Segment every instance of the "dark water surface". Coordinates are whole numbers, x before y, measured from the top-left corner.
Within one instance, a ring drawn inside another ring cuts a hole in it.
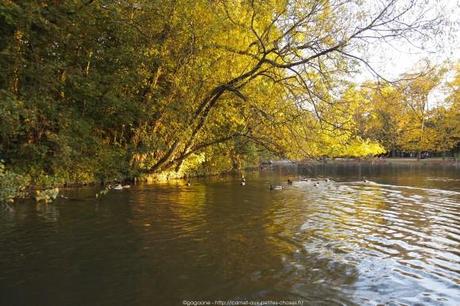
[[[101,201],[94,199],[95,189],[67,190],[72,200],[59,200],[52,204],[21,203],[0,208],[0,305],[181,305],[183,300],[245,300],[304,301],[304,305],[317,304],[375,305],[386,304],[460,305],[460,173],[458,168],[386,166],[372,167],[344,167],[330,165],[307,169],[278,169],[247,175],[247,186],[241,187],[237,178],[197,180],[189,187],[174,183],[138,186],[122,191],[112,191]],[[288,177],[295,178],[297,172],[312,177],[332,177],[336,182],[321,182],[319,187],[307,182],[299,182],[280,191],[268,191],[268,182],[285,184]],[[364,176],[375,183],[364,183],[358,180]]]

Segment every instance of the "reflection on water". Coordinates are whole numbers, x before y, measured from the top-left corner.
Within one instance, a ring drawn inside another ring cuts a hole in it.
[[[93,200],[94,190],[86,189],[67,192],[73,200],[62,200],[50,205],[26,203],[0,207],[0,305],[180,305],[184,299],[193,300],[287,300],[322,301],[326,304],[370,304],[389,303],[447,305],[460,305],[460,176],[456,169],[420,169],[389,167],[368,168],[323,166],[309,169],[277,169],[259,174],[246,175],[248,184],[243,188],[237,179],[212,179],[194,182],[190,187],[172,184],[139,186],[120,192],[114,191],[101,201]],[[282,183],[295,176],[294,170],[313,177],[332,176],[336,182],[321,182],[317,187],[311,182],[297,182],[281,191],[268,191],[268,183]],[[364,176],[374,182],[364,183],[358,179]]]

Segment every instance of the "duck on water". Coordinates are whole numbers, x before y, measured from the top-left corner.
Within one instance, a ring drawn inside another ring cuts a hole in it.
[[[118,185],[113,186],[110,188],[109,189],[117,190],[121,190],[130,188],[132,186],[128,185],[116,184]]]
[[[283,188],[283,186],[279,185],[274,185],[270,184],[269,187],[270,191],[277,190],[282,190]]]
[[[240,184],[241,186],[245,186],[246,184],[246,180],[244,175],[242,175],[241,178]]]

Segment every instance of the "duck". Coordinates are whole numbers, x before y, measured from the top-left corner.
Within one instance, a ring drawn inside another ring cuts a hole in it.
[[[114,190],[123,190],[123,186],[120,184],[118,184],[114,186],[111,188]]]
[[[186,186],[191,186],[191,182],[189,181],[187,181],[186,184]]]
[[[246,184],[246,180],[244,175],[242,175],[241,178],[240,184],[241,186],[245,186]]]
[[[287,181],[288,186],[289,185],[293,185],[293,181],[289,179]]]
[[[269,187],[271,191],[274,190],[281,190],[284,188],[280,185],[278,185],[272,186],[274,185],[270,184]]]
[[[107,186],[107,187],[103,189],[97,193],[96,194],[96,198],[98,198],[98,199],[103,197],[104,196],[109,192],[110,186]]]
[[[316,182],[312,185],[315,187],[319,187],[320,186],[319,182]]]

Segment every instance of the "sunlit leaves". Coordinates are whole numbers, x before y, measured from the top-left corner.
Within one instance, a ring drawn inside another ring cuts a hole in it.
[[[177,170],[181,174],[211,165],[215,169],[241,166],[243,162],[256,163],[258,158],[272,155],[297,159],[322,156],[364,156],[381,153],[383,148],[402,144],[404,116],[400,118],[393,105],[405,96],[416,98],[426,91],[425,83],[412,83],[408,92],[390,87],[375,91],[349,86],[346,77],[359,60],[346,54],[364,47],[365,29],[373,35],[384,34],[390,25],[391,15],[399,21],[401,11],[390,2],[380,3],[369,12],[357,1],[266,0],[244,1],[240,0],[194,1],[139,0],[135,1],[91,1],[7,2],[0,6],[0,62],[5,69],[0,78],[1,97],[4,102],[0,110],[2,149],[7,164],[27,172],[59,176],[68,181],[92,181],[134,176],[146,173]],[[430,118],[425,126],[429,129],[432,118],[443,118],[446,128],[453,119],[448,113]],[[378,15],[385,23],[369,23]],[[373,11],[383,10],[380,16]],[[412,24],[402,26],[411,29]]]

